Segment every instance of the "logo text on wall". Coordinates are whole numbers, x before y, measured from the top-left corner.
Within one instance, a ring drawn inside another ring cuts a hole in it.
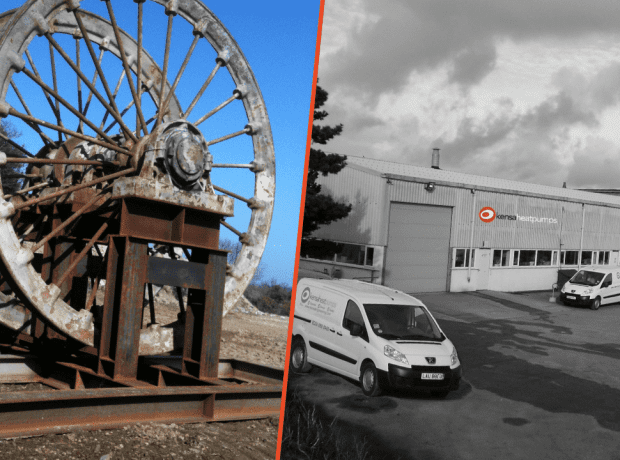
[[[528,216],[524,216],[516,214],[497,214],[495,210],[491,207],[483,207],[479,213],[479,217],[483,222],[488,223],[492,222],[496,219],[503,220],[519,221],[536,223],[557,224],[558,222],[557,218],[544,217]]]

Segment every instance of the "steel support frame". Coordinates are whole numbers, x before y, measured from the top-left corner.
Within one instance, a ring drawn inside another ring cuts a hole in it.
[[[153,421],[178,423],[259,418],[279,414],[283,371],[240,361],[219,359],[226,270],[227,252],[219,250],[219,217],[196,209],[167,207],[159,214],[160,205],[150,206],[143,198],[127,198],[122,200],[119,226],[114,227],[116,234],[107,234],[106,291],[99,332],[95,337],[95,347],[81,347],[50,328],[35,313],[30,337],[20,333],[2,348],[11,353],[23,353],[25,349],[14,344],[22,344],[36,353],[25,358],[37,361],[36,376],[26,377],[53,389],[41,391],[0,393],[0,437],[7,437],[116,427],[132,423]],[[144,291],[148,282],[188,288],[182,343],[182,356],[153,358],[139,355],[139,336],[142,323]],[[45,245],[41,266],[43,278],[53,283],[65,271],[85,244],[79,237],[68,239],[60,235]],[[99,270],[101,259],[90,255],[76,267],[61,288],[62,296],[77,309],[83,308],[88,276]],[[190,249],[189,262],[148,256],[148,245],[152,242]],[[54,207],[51,229],[60,224],[58,208]],[[53,348],[54,342],[62,346]]]

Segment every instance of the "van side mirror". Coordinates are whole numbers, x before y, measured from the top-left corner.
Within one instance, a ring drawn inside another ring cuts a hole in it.
[[[363,326],[359,324],[353,323],[350,327],[350,335],[354,337],[361,336],[363,332]]]

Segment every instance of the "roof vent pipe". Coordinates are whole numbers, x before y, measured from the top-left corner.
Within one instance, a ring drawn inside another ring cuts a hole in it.
[[[439,166],[439,148],[433,148],[432,159],[432,163],[431,167],[434,169],[440,169]]]

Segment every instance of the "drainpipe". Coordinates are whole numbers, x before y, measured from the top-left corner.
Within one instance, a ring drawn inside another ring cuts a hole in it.
[[[472,189],[471,192],[473,196],[473,203],[471,223],[470,226],[471,230],[470,234],[469,257],[468,269],[467,280],[469,284],[471,277],[471,270],[473,250],[474,230],[476,211],[476,194],[474,189]]]
[[[578,270],[582,269],[581,268],[581,256],[583,245],[584,226],[585,222],[585,203],[582,203],[582,220],[581,231],[580,246],[578,264]]]
[[[564,206],[562,206],[561,211],[560,229],[559,238],[559,252],[558,257],[559,257],[558,261],[559,267],[559,271],[561,270],[562,264],[562,258],[561,253],[563,244],[562,243],[563,220],[564,216]]]

